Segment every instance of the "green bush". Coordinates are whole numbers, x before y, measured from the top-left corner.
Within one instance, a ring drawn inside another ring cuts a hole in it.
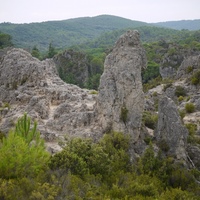
[[[142,118],[144,125],[151,129],[155,129],[157,124],[158,118],[158,114],[152,113],[154,112],[145,111],[143,114],[143,118]]]
[[[185,125],[188,130],[190,135],[195,135],[197,130],[197,125],[196,124],[188,123],[189,124],[185,124]]]
[[[184,100],[184,97],[183,96],[179,96],[178,99],[179,103],[180,102]]]
[[[184,88],[181,86],[177,86],[175,90],[175,94],[177,97],[184,96],[182,97],[186,96],[186,92]]]
[[[124,106],[121,108],[120,119],[121,120],[126,124],[128,115],[128,109]]]
[[[25,115],[17,121],[16,130],[10,131],[7,137],[3,138],[2,141],[0,151],[0,177],[7,179],[13,179],[25,177],[35,177],[46,169],[47,163],[49,159],[49,153],[45,149],[44,141],[40,138],[40,134],[37,130],[36,123],[32,130],[31,125],[27,123],[29,118]],[[25,130],[28,130],[25,135],[24,132]],[[21,123],[23,120],[23,126]],[[20,129],[19,125],[20,124]]]
[[[192,103],[188,103],[185,105],[185,109],[187,113],[193,113],[195,110],[195,105]]]
[[[188,73],[188,74],[193,71],[193,67],[192,66],[188,66],[186,69],[186,73]]]
[[[191,79],[191,83],[194,85],[199,85],[200,83],[200,70],[198,71],[197,71],[192,75]]]
[[[179,110],[179,113],[182,120],[184,118],[186,114],[185,110]]]
[[[166,141],[166,140],[163,139],[159,141],[158,145],[161,150],[165,152],[169,151],[169,146]]]
[[[172,86],[172,83],[168,83],[164,85],[163,91],[166,91],[166,89]]]

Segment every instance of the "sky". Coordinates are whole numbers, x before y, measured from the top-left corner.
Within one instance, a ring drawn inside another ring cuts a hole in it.
[[[104,14],[113,15],[133,20],[141,21],[150,23],[157,22],[185,20],[200,19],[200,0],[0,0],[0,23],[4,22],[19,23],[23,23],[40,22],[47,21],[62,20],[81,17],[91,17],[100,15]]]

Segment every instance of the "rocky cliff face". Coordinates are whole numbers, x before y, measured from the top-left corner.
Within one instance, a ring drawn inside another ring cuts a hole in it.
[[[129,31],[121,36],[117,42],[113,50],[106,58],[104,66],[104,72],[100,80],[99,93],[97,101],[97,108],[99,115],[99,120],[104,132],[111,130],[120,131],[133,135],[137,141],[141,126],[141,120],[144,104],[144,98],[142,88],[141,73],[141,69],[146,67],[146,59],[144,50],[141,45],[139,38],[139,33],[136,31]]]

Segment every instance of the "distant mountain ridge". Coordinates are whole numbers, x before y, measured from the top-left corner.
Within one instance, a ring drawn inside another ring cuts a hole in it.
[[[194,20],[195,26],[192,22],[188,24],[180,22],[180,27],[177,21],[176,26],[172,23],[159,23],[151,24],[143,22],[127,19],[120,17],[108,15],[102,15],[94,17],[87,17],[77,18],[59,21],[52,21],[37,23],[23,24],[1,23],[0,26],[0,32],[8,33],[12,36],[14,45],[21,48],[32,49],[36,45],[40,50],[45,51],[50,43],[53,43],[54,46],[58,48],[63,49],[73,45],[77,45],[82,44],[88,41],[99,37],[101,34],[113,31],[130,28],[130,29],[134,29],[145,26],[150,27],[164,27],[180,29],[190,29],[191,26],[193,31],[195,27],[200,30],[200,20]]]
[[[161,22],[157,23],[153,23],[153,25],[157,25],[161,27],[171,28],[173,29],[180,30],[184,29],[193,30],[200,30],[200,19],[195,19],[197,20],[189,20],[173,21]]]

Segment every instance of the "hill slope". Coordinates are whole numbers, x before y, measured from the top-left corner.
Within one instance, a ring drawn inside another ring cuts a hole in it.
[[[200,30],[200,19],[196,19],[198,20],[189,20],[173,21],[163,22],[155,23],[152,25],[157,25],[163,27],[175,29],[180,30],[184,29],[193,30]]]
[[[135,28],[136,27],[147,25],[147,23],[136,21],[131,20],[119,17],[107,15],[102,15],[95,17],[88,17],[78,18],[60,21],[52,21],[39,23],[23,24],[18,24],[4,23],[0,24],[0,31],[6,33],[10,34],[13,38],[14,43],[17,47],[21,47],[32,48],[35,44],[39,48],[43,50],[47,48],[50,42],[51,42],[58,47],[62,48],[73,45],[82,43],[88,40],[88,39],[92,39],[96,37],[105,32],[121,29],[129,27]]]

